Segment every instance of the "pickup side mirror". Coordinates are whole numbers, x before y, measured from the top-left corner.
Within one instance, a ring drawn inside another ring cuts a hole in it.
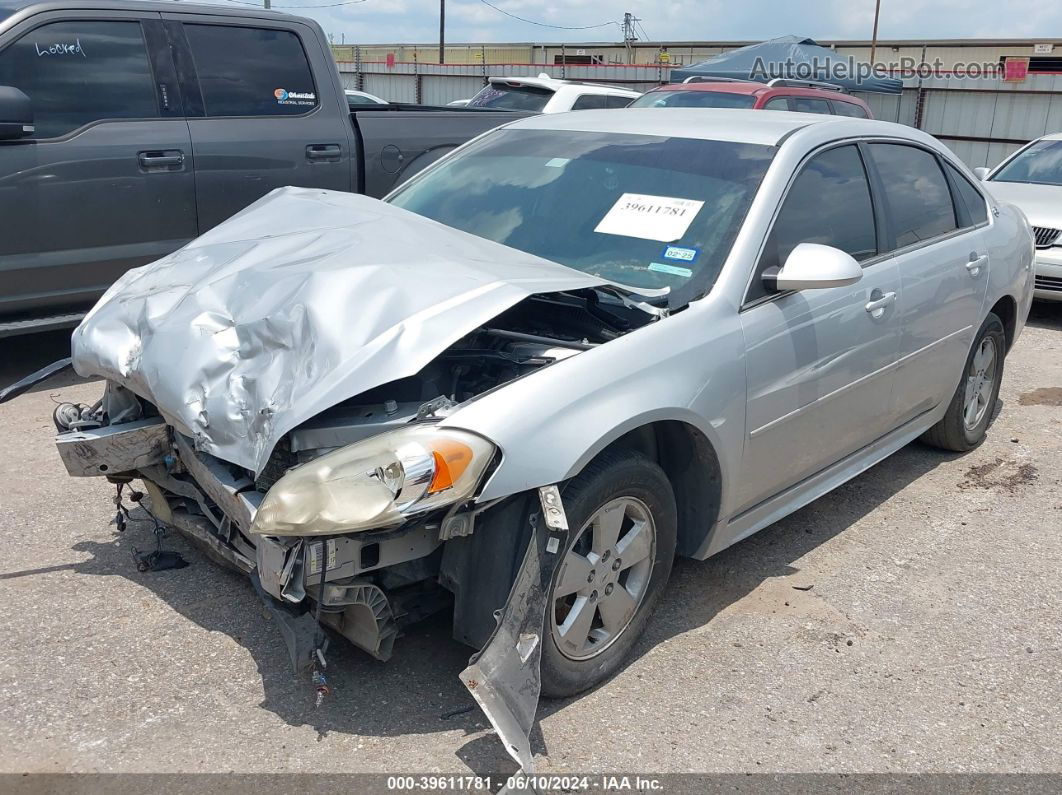
[[[979,180],[984,181],[990,173],[990,169],[985,167],[978,167],[972,170],[974,174]]]
[[[19,89],[9,86],[0,86],[0,140],[9,140],[21,138],[33,134],[35,130],[32,104],[30,98]]]
[[[833,247],[814,243],[801,243],[794,248],[787,258],[782,268],[772,273],[764,273],[764,282],[769,289],[780,291],[819,289],[852,285],[862,279],[862,268],[854,258],[845,252]]]

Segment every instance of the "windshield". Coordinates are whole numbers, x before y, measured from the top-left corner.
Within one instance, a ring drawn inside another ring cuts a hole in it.
[[[515,84],[499,84],[491,83],[478,92],[468,103],[467,107],[474,107],[537,112],[542,110],[554,93],[551,89]]]
[[[1034,143],[1018,155],[993,176],[991,181],[1010,182],[1062,186],[1062,140],[1042,140]]]
[[[755,97],[751,95],[722,92],[683,90],[652,91],[643,95],[631,103],[628,107],[689,107],[753,109],[755,102]]]
[[[669,305],[679,307],[711,289],[775,150],[774,146],[643,135],[541,130],[500,130],[488,135],[407,183],[388,198],[391,203],[463,231],[614,281],[638,287],[670,287]]]

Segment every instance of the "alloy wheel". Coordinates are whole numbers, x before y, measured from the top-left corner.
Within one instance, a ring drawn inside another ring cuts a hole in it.
[[[963,416],[965,428],[970,431],[977,427],[989,410],[994,391],[997,368],[997,354],[995,340],[987,335],[980,343],[970,365],[966,381]]]
[[[573,660],[586,660],[601,653],[620,637],[636,614],[648,590],[656,551],[656,528],[651,512],[642,501],[632,497],[619,497],[601,506],[580,529],[558,572],[551,605],[551,625],[555,643],[563,655]]]

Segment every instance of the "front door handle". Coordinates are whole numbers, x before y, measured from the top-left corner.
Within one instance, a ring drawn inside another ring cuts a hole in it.
[[[161,168],[171,168],[177,166],[183,166],[184,160],[184,153],[178,150],[166,150],[162,151],[143,151],[138,153],[138,162],[144,169]]]
[[[341,147],[337,144],[312,144],[306,146],[306,158],[312,161],[337,161],[341,159]]]
[[[896,297],[896,293],[891,291],[885,293],[879,298],[870,301],[865,305],[865,309],[873,318],[877,319],[883,316],[887,307],[895,301]]]
[[[982,267],[988,263],[988,255],[978,255],[975,253],[971,253],[969,261],[966,263],[965,267],[972,276],[978,276]]]

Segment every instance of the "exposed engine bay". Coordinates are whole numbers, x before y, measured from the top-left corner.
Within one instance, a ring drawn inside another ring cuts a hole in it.
[[[451,605],[456,594],[455,638],[480,646],[495,626],[493,612],[505,601],[528,537],[525,529],[496,529],[491,552],[499,576],[473,589],[465,580],[470,576],[468,553],[444,554],[443,542],[471,537],[477,522],[498,522],[511,528],[522,521],[501,505],[459,504],[413,516],[394,527],[316,538],[279,538],[251,533],[252,520],[265,495],[288,471],[338,449],[411,424],[429,424],[487,392],[607,342],[655,319],[653,314],[606,291],[591,289],[531,296],[450,345],[414,375],[370,389],[321,413],[284,435],[259,474],[196,449],[195,441],[167,424],[156,407],[112,381],[96,406],[59,405],[55,412],[59,449],[72,475],[104,475],[119,486],[137,477],[145,482],[150,515],[181,530],[216,559],[254,576],[264,593],[292,608],[320,614],[319,619],[377,658],[387,660],[401,627]],[[288,632],[289,652],[297,669],[311,663],[311,649],[294,641],[299,633]],[[137,449],[133,471],[119,461]],[[320,588],[323,560],[328,588]]]
[[[591,288],[574,293],[530,297],[448,347],[417,374],[370,389],[319,414],[286,435],[270,457],[255,486],[265,492],[288,469],[342,445],[350,444],[411,422],[444,416],[458,405],[555,362],[560,361],[615,338],[654,319],[644,311],[601,296]]]

